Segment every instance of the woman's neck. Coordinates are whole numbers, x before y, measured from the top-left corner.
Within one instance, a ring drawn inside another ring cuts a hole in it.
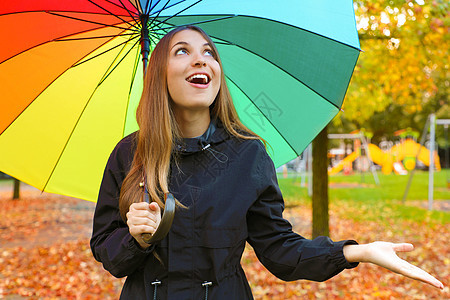
[[[196,111],[198,112],[189,111],[179,112],[175,114],[177,122],[183,138],[192,138],[200,136],[208,129],[210,122],[210,115],[209,111]]]

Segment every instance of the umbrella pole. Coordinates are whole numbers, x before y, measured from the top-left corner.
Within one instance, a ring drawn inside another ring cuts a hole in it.
[[[145,74],[148,61],[148,57],[150,52],[150,42],[148,24],[149,16],[145,14],[141,14],[140,16],[141,26],[141,41],[140,39],[141,46],[141,52],[143,63],[143,72],[145,76]]]
[[[164,211],[161,217],[161,222],[158,228],[153,235],[143,234],[144,235],[143,239],[146,243],[151,244],[155,243],[163,239],[167,234],[171,227],[174,216],[175,210],[175,199],[170,192],[164,202],[165,206]],[[148,57],[150,52],[150,41],[148,25],[149,16],[145,14],[140,14],[141,28],[141,52],[143,63],[143,72],[145,76],[148,61]],[[149,194],[144,193],[147,199]],[[148,198],[145,202],[150,202]]]

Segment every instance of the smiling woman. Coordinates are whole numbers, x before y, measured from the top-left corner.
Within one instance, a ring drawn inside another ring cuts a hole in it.
[[[412,245],[380,242],[361,245],[352,240],[335,242],[326,236],[309,240],[292,231],[292,225],[283,218],[284,202],[277,182],[275,169],[260,137],[245,127],[239,120],[226,83],[219,54],[213,42],[199,27],[190,26],[175,29],[162,38],[152,53],[146,75],[144,89],[137,111],[138,131],[121,140],[113,151],[106,166],[96,208],[91,246],[94,255],[114,277],[127,277],[121,296],[124,299],[252,299],[252,293],[240,262],[247,241],[253,247],[258,258],[271,273],[284,280],[308,279],[318,281],[327,280],[345,269],[357,267],[358,262],[371,262],[412,278],[420,280],[442,288],[442,284],[426,272],[398,258],[396,251],[412,251]],[[164,200],[169,192],[179,201],[171,229],[160,242],[149,244],[144,241],[142,234],[155,234],[161,223],[161,210],[164,206]],[[146,192],[153,203],[141,202]]]

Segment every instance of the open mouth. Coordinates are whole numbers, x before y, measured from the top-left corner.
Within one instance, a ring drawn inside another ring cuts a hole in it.
[[[210,82],[210,79],[208,75],[206,74],[194,74],[185,79],[189,82],[189,83],[206,85],[207,84]]]

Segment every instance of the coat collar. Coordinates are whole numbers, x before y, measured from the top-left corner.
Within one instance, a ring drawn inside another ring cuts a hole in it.
[[[226,131],[221,121],[217,119],[211,121],[209,126],[205,133],[201,136],[193,138],[185,138],[176,143],[175,147],[175,151],[180,154],[190,154],[206,150],[207,149],[214,145],[222,142],[229,138],[229,135]]]

